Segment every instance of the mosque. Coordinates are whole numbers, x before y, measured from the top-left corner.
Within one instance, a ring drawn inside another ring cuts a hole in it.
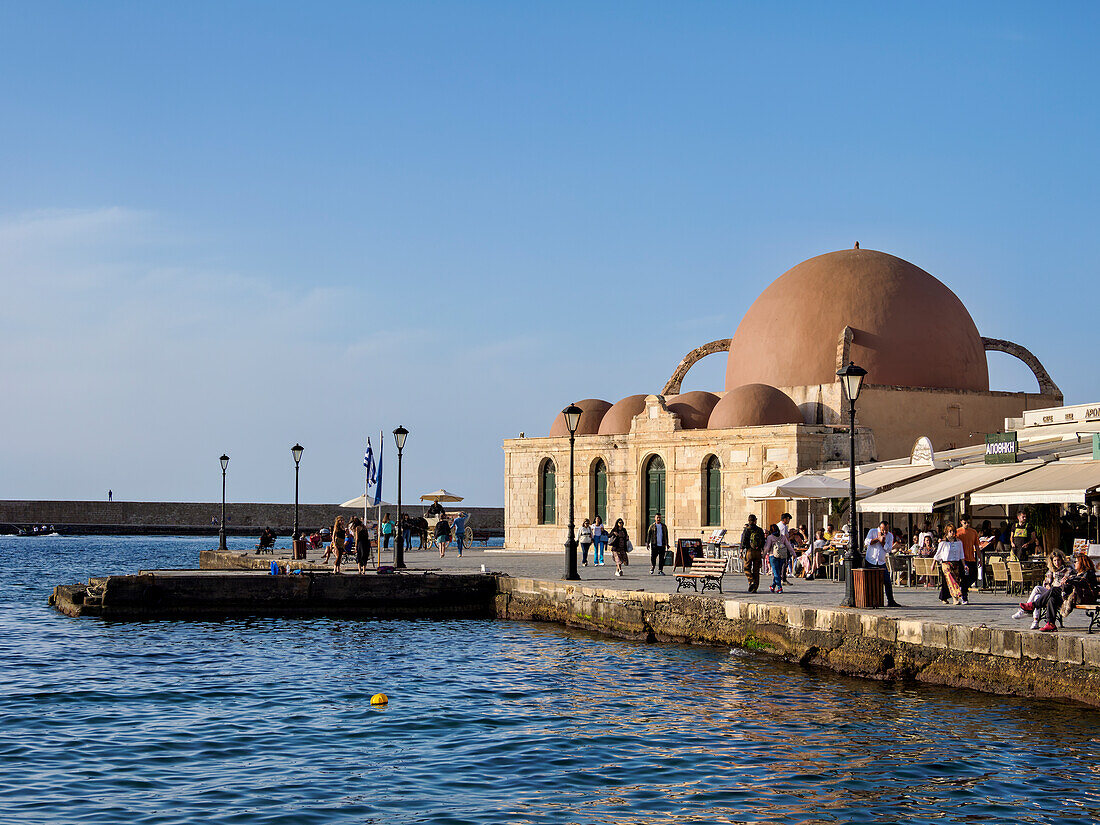
[[[747,311],[732,338],[712,341],[686,355],[660,393],[636,393],[613,403],[595,398],[575,402],[583,411],[575,438],[575,522],[598,514],[606,523],[622,517],[632,539],[640,544],[655,512],[662,512],[674,538],[697,537],[720,526],[737,535],[750,511],[769,525],[786,509],[805,520],[796,502],[749,502],[743,489],[809,469],[848,466],[847,402],[835,371],[852,361],[868,371],[857,405],[857,462],[907,455],[919,437],[928,437],[935,449],[949,449],[984,441],[985,434],[1003,430],[1007,418],[1019,418],[1025,410],[1061,406],[1064,397],[1034,354],[1016,343],[982,337],[966,307],[948,287],[920,267],[884,252],[857,247],[820,255],[796,265],[769,285]],[[505,439],[505,542],[510,550],[559,552],[568,522],[569,432],[560,411],[546,436]],[[1025,362],[1038,380],[1038,393],[990,391],[986,352],[1003,351]],[[725,390],[679,392],[685,373],[703,356],[726,351]]]

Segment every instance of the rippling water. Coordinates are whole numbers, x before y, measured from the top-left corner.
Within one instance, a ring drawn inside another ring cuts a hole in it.
[[[0,648],[4,664],[0,698],[0,821],[26,823],[365,823],[920,822],[1093,823],[1100,813],[1094,736],[1099,715],[1091,710],[920,687],[895,687],[787,665],[762,655],[614,641],[543,625],[480,621],[394,622],[335,619],[248,619],[214,622],[113,623],[63,618],[45,606],[52,584],[145,567],[192,567],[209,538],[0,538],[7,576],[0,598]],[[386,709],[371,709],[368,697],[381,690],[392,698]]]

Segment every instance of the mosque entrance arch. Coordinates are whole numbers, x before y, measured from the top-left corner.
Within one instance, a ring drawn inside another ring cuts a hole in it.
[[[790,504],[789,500],[774,499],[770,499],[765,502],[765,517],[763,527],[766,531],[771,524],[779,524],[782,513],[790,511],[788,509]],[[766,483],[777,481],[785,477],[781,472],[775,471],[769,475],[765,482]]]
[[[666,471],[665,464],[660,455],[653,455],[646,461],[643,476],[643,499],[642,508],[645,521],[641,528],[644,537],[644,532],[653,521],[656,514],[661,512],[665,517],[665,493]]]

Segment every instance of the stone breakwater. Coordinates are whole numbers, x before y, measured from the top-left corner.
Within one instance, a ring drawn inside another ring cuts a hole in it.
[[[0,504],[0,531],[14,532],[15,527],[46,524],[55,527],[59,532],[72,534],[199,535],[217,534],[221,510],[220,502],[170,502],[3,500]],[[234,535],[257,535],[265,527],[271,526],[282,536],[289,536],[294,522],[294,504],[268,503],[229,503],[226,508],[227,532]],[[357,512],[334,504],[300,504],[299,523],[302,528],[312,531],[332,524],[337,515],[348,517]],[[502,507],[461,507],[471,514],[470,524],[478,535],[503,536],[504,512]],[[416,516],[422,515],[427,505],[403,503],[403,512]],[[395,505],[387,505],[384,510],[396,515]]]
[[[336,575],[316,570],[274,576],[252,569],[151,572],[136,575],[93,578],[86,584],[57,586],[50,601],[63,614],[127,620],[155,618],[206,618],[230,615],[353,615],[365,617],[461,617],[550,622],[627,639],[751,648],[806,665],[825,667],[842,674],[882,680],[913,681],[1003,694],[1071,700],[1100,708],[1100,635],[1050,634],[937,621],[894,618],[865,611],[682,594],[613,589],[498,574],[417,572],[392,575]],[[222,565],[219,554],[203,554],[203,566]],[[251,558],[239,566],[270,567],[271,560]]]

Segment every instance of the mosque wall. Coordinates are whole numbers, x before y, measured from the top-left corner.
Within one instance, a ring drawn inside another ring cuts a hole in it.
[[[644,550],[646,464],[656,454],[664,461],[666,477],[664,516],[673,538],[708,536],[715,526],[705,524],[706,465],[711,456],[717,457],[721,467],[720,526],[737,536],[750,512],[765,520],[769,512],[769,504],[750,502],[743,497],[744,488],[813,467],[840,465],[825,458],[840,450],[847,461],[848,437],[846,430],[825,426],[789,425],[708,430],[681,430],[677,416],[668,412],[659,396],[649,396],[647,409],[634,419],[631,434],[577,436],[575,446],[575,523],[594,516],[594,468],[601,458],[607,466],[607,511],[609,526],[620,516],[639,551],[634,564],[648,563]],[[505,441],[505,543],[509,550],[524,552],[562,552],[568,525],[569,437],[509,439]],[[553,524],[540,524],[542,468],[547,460],[554,461],[556,510]],[[867,460],[874,451],[873,435],[860,431],[857,450],[860,461]],[[806,507],[792,502],[772,502],[770,510],[788,509],[800,520],[806,520]]]

